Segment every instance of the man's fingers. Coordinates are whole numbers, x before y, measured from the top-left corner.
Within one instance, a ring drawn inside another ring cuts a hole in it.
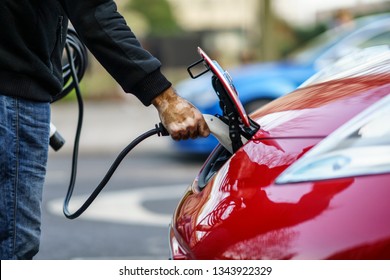
[[[206,123],[205,123],[203,119],[199,120],[195,120],[192,118],[189,119],[180,124],[175,123],[170,125],[169,129],[171,137],[175,140],[185,140],[190,139],[188,138],[194,139],[200,136],[206,137],[209,133],[209,130]]]
[[[159,112],[160,118],[162,122],[170,134],[172,139],[177,140],[185,140],[190,138],[194,139],[200,136],[207,137],[210,132],[201,112],[189,102],[170,91],[167,92],[158,97],[156,97],[153,103]]]
[[[207,124],[204,119],[203,120],[203,121],[199,123],[199,136],[206,137],[208,137],[210,133],[210,130]],[[203,116],[201,117],[203,118]]]

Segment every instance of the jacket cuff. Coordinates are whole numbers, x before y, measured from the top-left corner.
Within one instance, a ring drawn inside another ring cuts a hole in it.
[[[151,101],[157,96],[163,92],[167,89],[172,86],[172,83],[168,81],[166,77],[161,73],[160,68],[148,75],[142,80],[133,87],[132,92],[145,106],[151,105]]]

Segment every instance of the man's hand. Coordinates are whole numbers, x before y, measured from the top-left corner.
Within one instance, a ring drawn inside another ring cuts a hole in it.
[[[175,90],[171,87],[152,100],[152,104],[155,106],[159,113],[160,120],[171,136],[175,140],[184,140],[190,138],[194,139],[200,136],[202,137],[206,137],[211,133],[202,115],[197,108],[196,108],[189,102],[176,94]]]

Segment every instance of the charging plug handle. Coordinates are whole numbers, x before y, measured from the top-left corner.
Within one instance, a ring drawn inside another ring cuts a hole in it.
[[[211,133],[219,142],[219,143],[231,153],[235,153],[235,149],[233,149],[233,146],[231,136],[230,126],[218,117],[213,115],[208,114],[204,114],[203,116],[209,128]],[[240,136],[242,145],[246,143],[249,140],[247,139],[241,135],[238,135]]]
[[[51,147],[52,147],[54,151],[57,151],[61,149],[65,143],[65,139],[62,136],[57,130],[57,128],[53,125],[55,124],[50,123],[50,134],[49,143]]]
[[[161,122],[160,123],[155,125],[156,133],[159,136],[169,136],[169,132],[167,130],[163,125]]]

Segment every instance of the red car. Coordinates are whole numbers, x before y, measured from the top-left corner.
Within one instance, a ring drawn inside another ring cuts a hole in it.
[[[261,108],[248,117],[234,98],[229,99],[234,106],[226,106],[224,116],[218,116],[229,124],[231,143],[236,142],[231,136],[232,125],[225,119],[234,109],[240,121],[241,144],[230,149],[226,141],[215,149],[204,164],[200,172],[188,189],[177,207],[170,226],[171,259],[390,259],[390,50],[369,55],[363,52],[318,75],[303,87]],[[213,84],[219,97],[228,91],[234,91],[234,86],[226,72],[201,52],[203,64],[214,73]]]

